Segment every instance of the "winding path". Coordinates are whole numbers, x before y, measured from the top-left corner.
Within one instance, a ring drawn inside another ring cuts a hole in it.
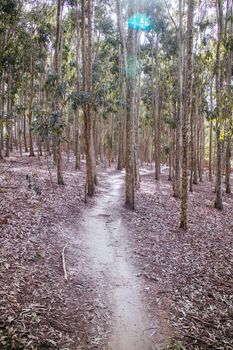
[[[145,313],[141,297],[143,289],[137,277],[137,272],[132,264],[127,241],[127,231],[121,219],[118,208],[122,205],[122,200],[123,184],[124,178],[122,173],[111,172],[107,172],[100,183],[102,188],[102,192],[97,199],[94,207],[85,211],[82,229],[85,235],[85,242],[88,254],[92,263],[92,270],[93,278],[98,272],[102,272],[102,277],[110,290],[110,295],[112,307],[112,320],[113,330],[109,345],[109,349],[114,350],[146,350],[153,349],[150,338],[147,331],[149,328],[149,321]]]

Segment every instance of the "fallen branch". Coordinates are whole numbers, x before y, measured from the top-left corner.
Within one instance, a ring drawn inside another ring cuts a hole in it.
[[[68,279],[67,270],[66,270],[65,255],[65,250],[67,246],[67,242],[62,251],[62,262],[64,274],[64,277],[67,282]]]
[[[0,176],[1,175],[12,167],[12,164],[11,164],[8,166],[0,172]]]

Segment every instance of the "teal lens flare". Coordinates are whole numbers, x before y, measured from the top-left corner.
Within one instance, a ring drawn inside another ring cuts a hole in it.
[[[133,29],[145,31],[149,31],[150,30],[152,26],[151,27],[151,22],[150,18],[143,14],[139,13],[137,13],[128,19],[128,28]]]

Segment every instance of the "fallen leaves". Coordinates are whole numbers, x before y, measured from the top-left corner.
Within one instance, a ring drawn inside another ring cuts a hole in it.
[[[155,183],[152,175],[147,175],[142,178],[141,190],[137,194],[137,208],[135,213],[123,210],[124,218],[130,229],[131,248],[134,252],[135,262],[141,270],[140,272],[146,286],[148,286],[146,301],[152,319],[158,317],[158,309],[160,309],[163,317],[168,318],[171,329],[171,333],[189,350],[233,350],[233,259],[232,196],[224,195],[225,208],[222,213],[213,208],[214,195],[208,182],[202,183],[195,187],[189,202],[189,228],[186,233],[179,229],[180,202],[172,197],[172,188],[167,179],[167,174],[163,175],[160,183]]]
[[[94,282],[80,270],[78,274],[74,273],[66,284],[64,280],[61,259],[61,251],[65,241],[70,238],[64,236],[69,225],[74,226],[76,238],[78,233],[78,224],[84,206],[84,192],[85,174],[84,169],[78,172],[74,170],[74,160],[66,165],[65,179],[66,185],[62,188],[55,185],[56,172],[54,168],[49,175],[45,159],[39,160],[25,156],[22,159],[18,157],[11,157],[4,165],[4,171],[0,179],[0,187],[5,190],[0,193],[0,334],[0,349],[7,350],[42,350],[57,349],[62,350],[93,349],[94,342],[97,349],[103,349],[102,345],[105,340],[104,331],[99,333],[98,326],[107,323],[104,310],[93,311],[95,303],[96,292]],[[41,195],[37,195],[33,189],[28,189],[27,173],[36,173],[41,187]],[[81,244],[76,246],[76,258],[84,259]],[[67,256],[67,263],[72,266],[71,261],[72,257],[70,250]],[[87,304],[92,308],[90,312],[87,311]],[[55,181],[51,187],[51,175]],[[91,314],[91,321],[86,317]],[[103,337],[102,342],[98,337]],[[74,235],[70,230],[69,234]]]

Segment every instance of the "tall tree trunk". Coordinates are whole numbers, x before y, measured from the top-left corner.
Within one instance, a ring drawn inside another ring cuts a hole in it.
[[[188,222],[188,152],[189,140],[188,135],[189,131],[190,115],[192,80],[192,60],[193,38],[193,28],[194,6],[194,0],[189,0],[188,3],[187,33],[186,49],[185,80],[183,91],[184,111],[183,115],[182,132],[182,147],[183,151],[182,170],[182,184],[181,207],[181,214],[180,227],[187,230]]]
[[[199,181],[202,182],[203,180],[204,162],[205,144],[205,126],[204,117],[204,113],[202,112],[200,116],[200,151],[200,157],[199,164],[200,162],[199,169]]]
[[[8,78],[7,97],[7,110],[6,129],[6,147],[5,156],[8,157],[10,156],[10,143],[12,120],[12,95],[12,75],[11,71],[10,70],[8,74]]]
[[[190,173],[189,188],[190,192],[193,192],[194,174],[194,167],[195,159],[196,147],[194,133],[194,127],[195,129],[194,122],[196,125],[195,120],[195,115],[196,111],[193,105],[193,100],[191,104],[190,123],[191,121],[190,130],[190,154],[191,152],[190,161]],[[195,106],[196,108],[196,104],[195,102]]]
[[[87,0],[86,2],[82,0],[82,49],[83,71],[83,91],[89,94],[88,101],[84,107],[84,127],[86,159],[86,165],[87,187],[87,193],[90,197],[94,195],[96,178],[95,169],[95,156],[94,151],[93,126],[94,122],[93,118],[92,95],[92,18],[93,14],[92,5],[92,0]],[[87,34],[86,32],[86,20],[85,12],[87,12]],[[86,41],[86,34],[88,39]],[[85,3],[88,5],[85,7]]]
[[[55,102],[55,109],[56,121],[55,128],[56,126],[55,137],[56,154],[57,172],[57,179],[58,185],[64,185],[64,183],[62,171],[62,157],[61,153],[62,133],[62,128],[60,128],[61,123],[62,125],[62,120],[60,104],[60,98],[56,95]],[[54,71],[58,78],[58,81],[60,85],[61,55],[61,38],[62,26],[61,22],[62,16],[62,4],[61,0],[57,0],[57,4],[56,25],[56,38],[55,43],[54,66]]]
[[[212,118],[213,108],[213,78],[211,79],[210,94],[210,102],[211,116],[211,120],[209,126],[209,172],[208,176],[210,183],[212,180],[212,158],[213,136],[213,122]]]
[[[173,130],[171,125],[170,124],[169,131],[169,170],[168,181],[173,181],[173,175],[172,171],[173,165]]]
[[[127,105],[126,128],[126,177],[125,200],[125,206],[133,211],[135,208],[135,184],[134,161],[134,148],[135,138],[134,117],[135,107],[134,109],[135,99],[136,73],[136,38],[137,34],[135,29],[128,28],[127,53]],[[135,11],[135,0],[130,0],[128,6],[128,16],[129,18],[134,15]]]
[[[232,104],[232,93],[231,88],[232,70],[233,56],[232,51],[229,50],[228,54],[227,55],[227,80],[226,78],[227,85],[227,89],[229,98],[228,117],[228,125],[227,136],[226,157],[226,174],[225,178],[226,188],[226,193],[230,194],[231,192],[231,161],[232,135],[230,125],[232,125],[233,120],[232,111],[233,111]],[[230,17],[229,21],[229,25],[228,23],[229,29],[228,28],[229,35],[229,39],[232,35],[233,31],[233,10],[232,3],[231,1],[231,6],[229,9],[229,13],[226,14]]]
[[[122,18],[121,0],[116,0],[117,16],[117,22],[118,30],[120,38],[119,59],[119,82],[120,98],[119,115],[118,113],[119,119],[118,144],[118,162],[117,169],[122,171],[124,164],[124,122],[126,115],[126,110],[124,102],[126,98],[126,78],[125,74],[127,62],[127,57],[126,59],[127,54],[125,38],[123,27]]]
[[[222,194],[222,152],[221,131],[221,127],[222,123],[221,118],[221,110],[222,96],[221,92],[223,83],[221,57],[222,34],[223,32],[223,19],[222,0],[216,0],[217,14],[218,37],[216,57],[216,112],[217,116],[216,123],[216,133],[217,153],[216,176],[216,191],[215,208],[221,210],[223,209]]]
[[[155,87],[152,87],[155,89],[154,96],[154,109],[153,113],[154,115],[154,122],[155,138],[154,143],[155,147],[155,180],[159,180],[160,176],[160,151],[161,153],[160,144],[160,109],[160,105],[159,107],[160,101],[160,97],[159,76],[159,69],[158,52],[158,48],[159,38],[157,33],[156,45],[155,54],[155,71],[154,73]]]
[[[34,151],[33,143],[32,128],[32,111],[33,107],[34,89],[34,73],[35,75],[34,68],[34,62],[33,55],[31,55],[30,62],[30,92],[29,109],[28,118],[29,136],[29,155],[30,157],[35,156]]]
[[[226,153],[226,174],[225,178],[226,186],[226,193],[230,194],[231,192],[231,178],[230,180],[231,174],[231,145],[232,139],[231,141],[231,136],[228,136],[227,140]]]
[[[141,91],[141,69],[139,75],[137,80],[136,78],[136,89],[137,89],[135,93],[135,110],[134,121],[135,135],[134,156],[134,169],[135,175],[134,173],[135,179],[135,186],[138,191],[140,188],[140,180],[138,152],[139,150],[139,123],[140,111]],[[137,44],[136,51],[138,54],[137,60],[140,61],[140,33],[137,37]]]
[[[179,51],[178,70],[179,74],[178,81],[179,90],[178,97],[178,110],[176,124],[176,141],[175,162],[175,166],[174,189],[174,197],[180,198],[181,190],[180,191],[181,185],[181,174],[180,176],[181,170],[181,136],[183,109],[183,67],[184,63],[183,50],[183,23],[182,25],[183,18],[182,14],[183,10],[183,0],[179,0],[179,29],[178,33]]]
[[[77,107],[74,114],[75,122],[75,128],[74,133],[75,141],[74,139],[75,151],[75,169],[80,169],[80,148],[79,129],[80,125],[79,110]],[[76,90],[77,94],[79,93],[80,79],[79,57],[79,21],[78,2],[75,6],[76,18]]]
[[[22,111],[20,110],[18,118],[18,133],[19,149],[20,155],[22,158]],[[22,94],[20,97],[20,106],[22,106]]]
[[[28,152],[27,139],[27,132],[26,134],[27,126],[27,121],[26,116],[24,111],[23,120],[23,132],[24,144],[24,148],[26,153]]]

